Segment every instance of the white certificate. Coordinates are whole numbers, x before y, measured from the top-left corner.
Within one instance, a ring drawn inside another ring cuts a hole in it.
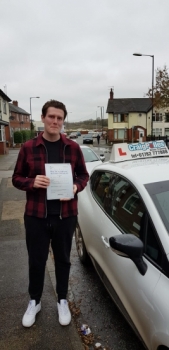
[[[45,164],[46,176],[50,178],[50,184],[47,188],[47,200],[59,199],[68,198],[74,198],[73,189],[73,179],[72,174],[71,165],[67,163],[59,163],[57,164],[53,163],[51,164]]]

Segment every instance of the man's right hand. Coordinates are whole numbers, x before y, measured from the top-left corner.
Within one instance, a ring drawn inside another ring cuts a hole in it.
[[[50,180],[47,176],[43,175],[37,175],[35,179],[33,187],[36,188],[42,188],[46,189],[49,185],[50,184]]]

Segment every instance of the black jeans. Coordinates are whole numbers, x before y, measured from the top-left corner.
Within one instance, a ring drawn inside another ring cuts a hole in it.
[[[45,267],[48,256],[50,241],[53,250],[55,266],[56,284],[56,291],[58,295],[58,299],[66,299],[68,288],[69,273],[71,264],[70,261],[70,256],[73,234],[75,230],[77,220],[76,216],[61,219],[57,216],[52,215],[47,217],[46,219],[42,219],[25,215],[24,218],[26,233],[26,239],[29,261],[29,290],[30,298],[39,301],[42,295],[44,283]]]

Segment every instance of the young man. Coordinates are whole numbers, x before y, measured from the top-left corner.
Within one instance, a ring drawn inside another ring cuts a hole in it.
[[[56,291],[58,296],[57,309],[58,309],[59,321],[61,325],[68,325],[71,320],[71,316],[68,304],[66,298],[68,289],[68,285],[70,265],[70,254],[73,234],[75,229],[77,218],[77,193],[83,190],[87,183],[89,177],[86,168],[81,150],[78,144],[73,141],[68,139],[60,132],[67,114],[65,105],[58,101],[52,100],[45,103],[42,109],[42,121],[44,124],[44,132],[37,137],[24,143],[18,156],[12,179],[13,185],[17,188],[26,192],[26,203],[24,219],[26,232],[26,242],[29,260],[29,287],[30,301],[22,320],[23,326],[28,327],[32,326],[35,321],[36,315],[41,309],[41,299],[44,282],[45,267],[48,256],[50,242],[54,253],[56,283]],[[47,200],[47,188],[50,183],[50,179],[45,174],[45,163],[70,163],[72,171],[74,199],[67,198],[60,200],[56,199],[52,200]]]

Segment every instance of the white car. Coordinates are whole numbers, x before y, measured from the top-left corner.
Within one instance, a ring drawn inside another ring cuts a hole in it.
[[[169,350],[169,151],[163,141],[153,141],[144,143],[132,144],[117,144],[113,146],[110,161],[95,167],[91,173],[89,182],[84,191],[78,194],[78,223],[75,234],[76,244],[79,257],[82,263],[86,263],[90,257],[97,272],[111,296],[146,348],[150,350]]]
[[[105,156],[104,154],[100,154],[100,158],[90,147],[82,145],[80,147],[82,151],[86,165],[87,170],[89,174],[90,174],[93,169],[96,165],[100,165],[105,160]]]

